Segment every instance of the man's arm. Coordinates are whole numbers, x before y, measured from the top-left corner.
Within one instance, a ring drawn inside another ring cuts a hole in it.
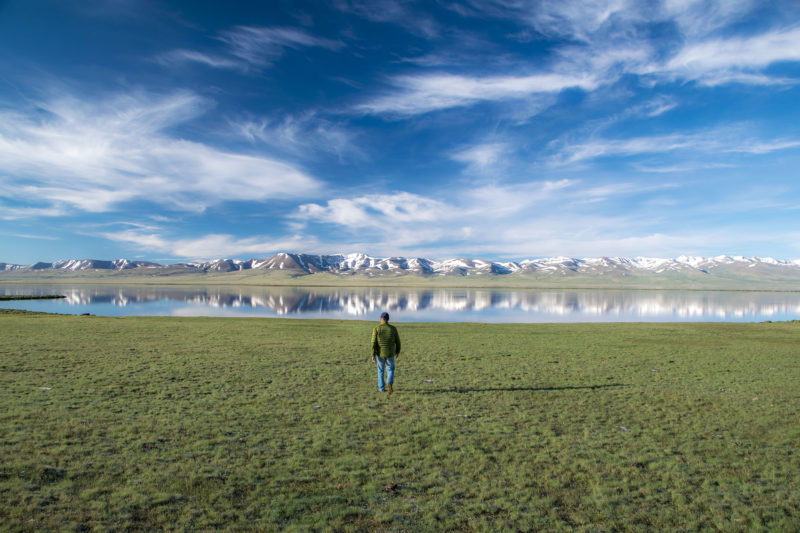
[[[372,352],[372,362],[375,362],[375,357],[379,352],[380,348],[378,343],[377,332],[377,328],[373,328],[371,340]]]
[[[394,328],[395,348],[395,356],[399,356],[401,349],[401,343],[399,335],[397,328]]]

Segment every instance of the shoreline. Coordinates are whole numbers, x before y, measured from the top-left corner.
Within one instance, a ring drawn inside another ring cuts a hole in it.
[[[399,324],[403,326],[426,326],[445,325],[454,327],[473,325],[493,327],[507,326],[512,327],[562,327],[575,326],[579,327],[608,326],[614,327],[635,326],[672,326],[676,327],[705,326],[749,326],[771,324],[800,324],[800,319],[768,320],[755,321],[712,321],[708,320],[698,321],[620,321],[528,322],[492,322],[470,321],[392,321],[393,324]],[[371,325],[376,324],[375,320],[364,318],[342,318],[338,317],[326,318],[314,317],[308,318],[288,316],[225,316],[203,315],[180,316],[172,315],[108,315],[89,313],[58,313],[54,312],[0,307],[0,317],[14,315],[39,315],[51,317],[79,318],[86,317],[105,319],[135,319],[148,320],[152,319],[201,320],[258,320],[304,322],[314,322],[363,323]]]

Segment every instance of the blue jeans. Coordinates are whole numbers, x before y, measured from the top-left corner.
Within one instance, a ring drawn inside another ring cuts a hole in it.
[[[393,356],[385,358],[376,357],[377,361],[378,383],[378,387],[379,391],[383,392],[385,391],[384,376],[384,369],[386,369],[386,381],[391,384],[393,384],[394,378],[395,358]]]

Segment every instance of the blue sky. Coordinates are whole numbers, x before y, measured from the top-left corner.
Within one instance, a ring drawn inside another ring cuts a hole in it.
[[[246,259],[286,251],[317,253],[363,252],[379,256],[471,257],[517,259],[547,256],[609,256],[748,255],[800,258],[800,5],[796,1],[659,1],[479,0],[430,2],[366,0],[240,2],[129,0],[84,1],[0,0],[0,261],[22,264],[68,258],[135,258],[164,262],[225,257]]]

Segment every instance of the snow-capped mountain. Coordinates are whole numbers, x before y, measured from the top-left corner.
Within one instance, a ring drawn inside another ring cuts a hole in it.
[[[126,259],[108,260],[82,259],[70,259],[49,263],[43,262],[39,262],[29,265],[19,265],[4,263],[0,263],[0,271],[13,271],[20,270],[25,271],[48,270],[81,271],[88,270],[125,270],[143,267],[158,267],[162,266],[155,263],[143,261],[131,261]]]
[[[363,272],[382,272],[431,274],[435,272],[433,267],[434,262],[428,259],[395,257],[387,258],[376,258],[363,254],[358,253],[343,255],[323,255],[280,253],[266,259],[251,259],[246,261],[236,260],[217,260],[206,262],[189,263],[181,266],[195,269],[202,272],[227,272],[245,270],[281,270],[300,274],[304,273],[311,274],[322,272],[329,272],[337,274]]]
[[[359,253],[335,255],[321,255],[286,253],[279,253],[269,258],[245,260],[228,259],[167,265],[122,259],[110,261],[85,259],[75,259],[28,265],[0,264],[0,271],[12,272],[65,271],[70,272],[107,270],[162,275],[189,273],[226,273],[240,271],[282,271],[297,276],[326,273],[342,276],[362,275],[370,277],[388,277],[415,275],[427,277],[512,276],[529,279],[557,281],[597,279],[638,280],[669,279],[690,282],[710,277],[727,281],[768,277],[775,280],[800,282],[800,260],[778,260],[771,258],[732,256],[703,257],[685,256],[669,259],[638,257],[633,258],[619,257],[581,258],[560,257],[504,262],[467,258],[459,258],[440,261],[417,257],[408,258],[400,257],[378,258]]]

